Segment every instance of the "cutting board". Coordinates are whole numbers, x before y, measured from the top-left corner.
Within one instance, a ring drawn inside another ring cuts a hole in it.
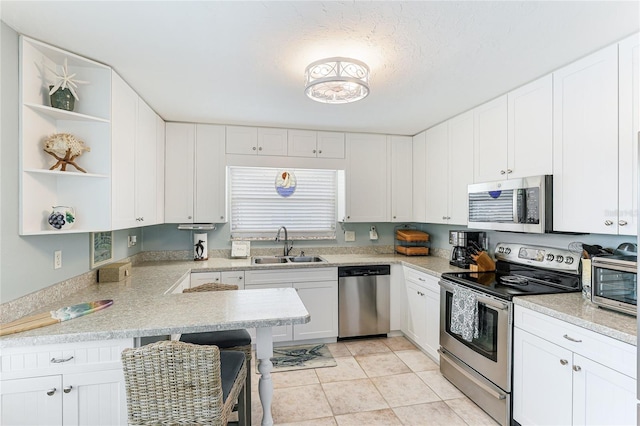
[[[401,241],[414,242],[424,242],[429,241],[429,234],[421,231],[409,229],[398,229],[396,232],[396,238]]]
[[[58,309],[59,310],[24,317],[12,322],[0,325],[0,336],[8,335],[34,329],[43,327],[65,321],[82,316],[107,308],[113,304],[113,300],[98,300],[100,301],[87,302],[69,306]]]

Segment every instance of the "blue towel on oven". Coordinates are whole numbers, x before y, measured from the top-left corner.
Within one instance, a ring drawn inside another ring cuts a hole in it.
[[[474,338],[478,338],[479,334],[479,328],[478,307],[477,298],[474,292],[470,290],[455,286],[453,293],[451,315],[450,331],[455,334],[459,335],[466,341],[471,342]]]

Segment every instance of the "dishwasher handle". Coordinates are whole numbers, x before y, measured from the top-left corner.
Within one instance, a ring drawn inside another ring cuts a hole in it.
[[[362,266],[340,267],[338,269],[338,278],[348,277],[367,276],[371,276],[390,275],[390,265],[366,265]]]

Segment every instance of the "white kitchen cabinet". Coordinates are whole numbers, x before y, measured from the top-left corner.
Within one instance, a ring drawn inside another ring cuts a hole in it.
[[[494,181],[506,178],[507,171],[505,167],[508,158],[506,149],[507,143],[507,121],[508,117],[507,96],[506,94],[473,109],[474,119],[474,183]],[[504,175],[500,172],[504,170]]]
[[[553,82],[552,75],[550,74],[506,94],[507,96],[508,107],[507,140],[507,163],[500,170],[506,170],[506,179],[543,175],[549,175],[553,173]],[[496,175],[493,181],[500,178]]]
[[[163,119],[156,114],[156,171],[157,175],[156,184],[156,221],[159,225],[165,223],[164,213],[165,207],[165,123]]]
[[[106,66],[52,46],[21,36],[20,41],[20,89],[19,194],[19,235],[32,235],[82,233],[111,229],[111,69]],[[78,87],[78,94],[82,101],[76,102],[74,112],[50,107],[48,79],[43,77],[43,72],[48,68],[59,70],[66,60],[69,74],[74,74],[77,79],[92,82]],[[56,163],[56,159],[43,151],[43,140],[56,133],[70,133],[92,150],[77,158],[76,163],[87,172],[80,172],[72,165],[68,165],[65,171],[49,169]],[[72,229],[57,230],[50,227],[47,220],[52,206],[69,206],[75,208],[76,218]]]
[[[157,224],[157,167],[158,163],[157,158],[157,116],[153,110],[140,98],[138,98],[137,113],[137,126],[135,150],[135,219],[137,226],[147,226]]]
[[[233,154],[256,155],[281,156],[287,156],[287,129],[263,128],[232,126],[226,126],[226,154]]]
[[[389,194],[389,165],[390,149],[385,135],[357,134],[350,133],[346,135],[347,160],[345,205],[346,211],[344,222],[389,222],[390,217]]]
[[[225,127],[216,125],[177,123],[166,123],[166,130],[165,207],[165,223],[219,223],[226,222],[226,174],[224,150],[225,138]]]
[[[555,231],[578,232],[590,232],[604,234],[618,234],[618,64],[617,45],[613,45],[588,56],[553,73],[554,129],[553,192],[554,196],[553,217]]]
[[[211,283],[221,283],[221,272],[217,271],[215,272],[191,272],[190,285],[190,289],[204,284]]]
[[[296,288],[300,297],[311,316],[311,322],[301,325],[273,327],[272,330],[274,342],[309,340],[311,339],[336,338],[338,333],[337,268],[306,268],[304,269],[281,269],[249,270],[245,271],[245,290],[268,288]],[[255,340],[255,329],[248,330]]]
[[[330,158],[342,159],[345,155],[345,138],[344,133],[301,130],[288,130],[288,156],[295,157]]]
[[[637,219],[638,199],[638,146],[640,139],[640,34],[635,34],[619,43],[619,66],[618,70],[619,82],[619,137],[618,141],[619,157],[618,202],[618,233],[626,235],[637,235],[638,223]]]
[[[237,285],[239,290],[244,289],[244,271],[221,271],[221,282],[224,284],[228,284]]]
[[[434,223],[466,225],[468,216],[467,185],[473,182],[473,142],[474,118],[472,112],[466,112],[426,131],[426,146],[424,163],[426,184],[425,189],[426,204],[425,209],[425,222]]]
[[[407,298],[406,325],[405,334],[415,343],[435,360],[439,360],[439,356],[437,352],[439,345],[440,311],[440,288],[436,277],[423,273],[411,268],[405,267],[404,272]]]
[[[412,145],[412,138],[404,136],[389,136],[389,140],[391,151],[391,222],[411,222],[413,213],[413,177],[412,168],[413,164],[412,157],[413,152]]]
[[[426,155],[426,131],[424,131],[412,137],[412,168],[413,174],[412,191],[413,195],[412,212],[412,221],[417,222],[426,222],[426,189],[427,177],[426,179],[427,168],[425,163]]]
[[[2,424],[13,425],[127,425],[126,399],[120,355],[125,348],[134,346],[131,339],[85,342],[51,345],[39,345],[27,347],[3,349],[0,361],[2,368],[2,380],[0,380],[0,416]]]
[[[516,305],[514,314],[513,407],[514,419],[521,424],[552,424],[599,425],[603,424],[636,425],[636,377],[635,346],[630,345]]]

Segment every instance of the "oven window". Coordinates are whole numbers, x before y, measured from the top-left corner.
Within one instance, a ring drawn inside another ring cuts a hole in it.
[[[458,335],[452,333],[450,329],[451,323],[451,314],[453,293],[446,291],[446,333],[453,337],[476,352],[497,363],[497,356],[498,344],[497,340],[498,328],[498,319],[499,313],[494,309],[480,302],[478,304],[479,326],[479,334],[478,338],[474,338],[471,342],[467,342]]]
[[[595,268],[595,275],[593,278],[595,295],[627,304],[637,305],[637,274],[635,273],[621,271],[603,268]]]

